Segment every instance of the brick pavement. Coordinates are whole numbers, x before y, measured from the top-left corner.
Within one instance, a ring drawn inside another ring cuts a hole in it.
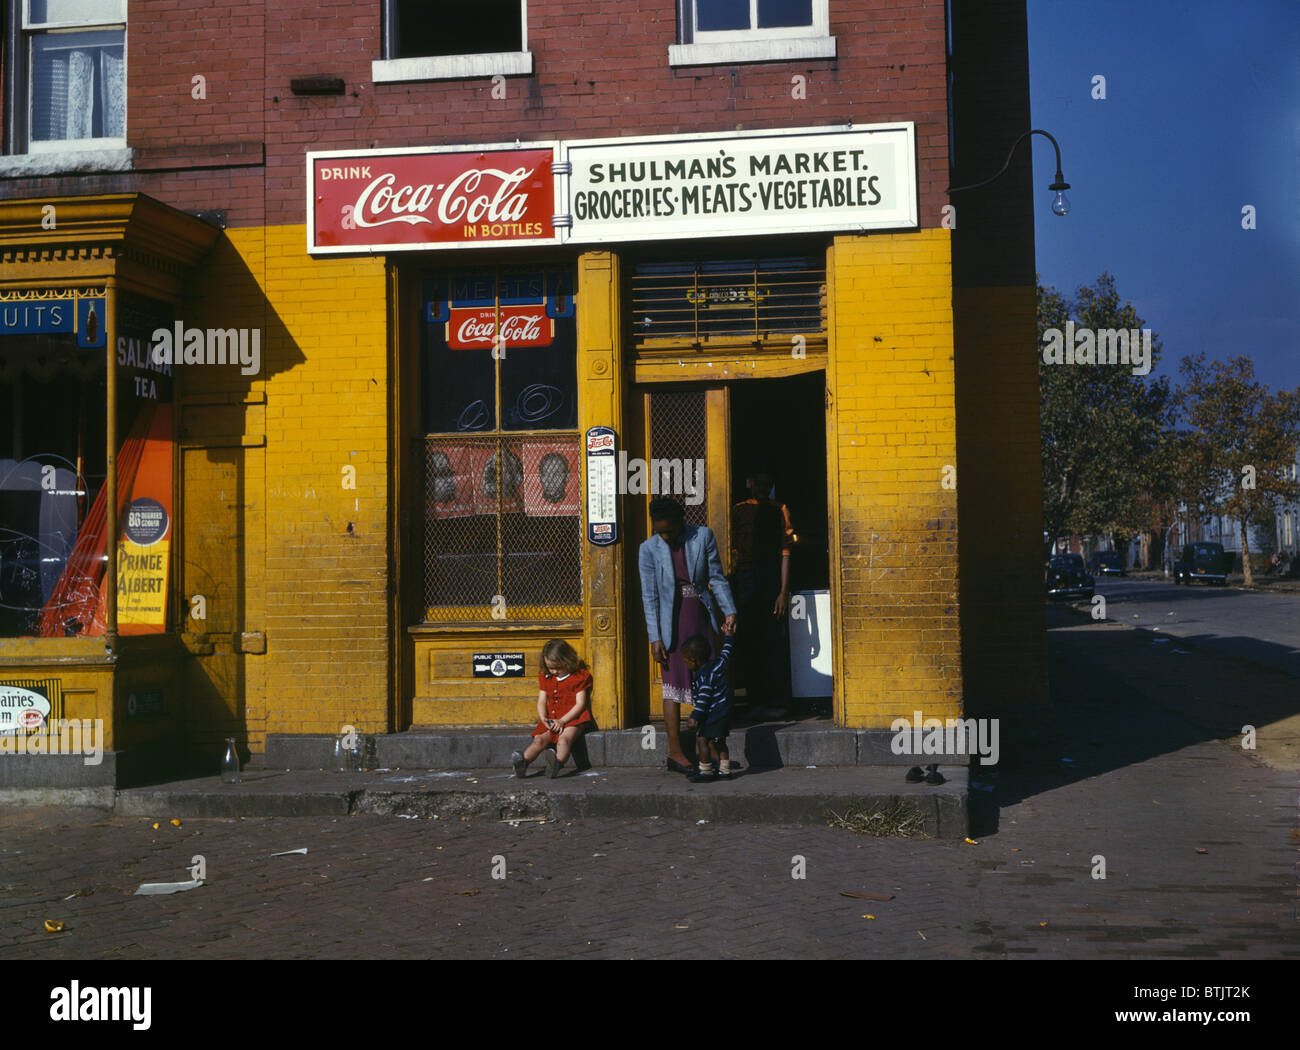
[[[877,840],[822,826],[731,825],[648,819],[507,824],[373,816],[185,820],[180,828],[136,818],[107,819],[75,809],[0,812],[0,959],[510,957],[683,958],[1300,958],[1294,863],[1300,855],[1295,771],[1272,768],[1218,736],[1254,695],[1264,705],[1279,682],[1250,667],[1230,667],[1236,707],[1194,700],[1226,665],[1208,654],[1156,658],[1140,633],[1060,620],[1050,639],[1056,703],[1032,729],[1034,748],[1010,756],[980,792],[974,845],[936,840]],[[182,881],[195,854],[206,857],[208,884],[171,897],[132,897],[140,881]],[[894,894],[886,903],[847,898],[840,891]],[[806,858],[806,879],[791,879],[793,856]],[[67,923],[61,935],[42,931],[46,917]],[[505,857],[505,879],[491,878],[494,856]],[[1095,856],[1105,857],[1106,880],[1092,878]],[[302,847],[309,854],[271,858],[269,853]]]

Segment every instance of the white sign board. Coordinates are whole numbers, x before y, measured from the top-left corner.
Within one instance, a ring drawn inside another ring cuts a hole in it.
[[[916,228],[918,219],[914,124],[899,124],[562,142],[562,156],[571,166],[567,199],[572,220],[568,243],[779,234],[815,231]]]
[[[11,684],[0,684],[0,735],[26,735],[44,729],[52,711],[51,701],[41,693]]]

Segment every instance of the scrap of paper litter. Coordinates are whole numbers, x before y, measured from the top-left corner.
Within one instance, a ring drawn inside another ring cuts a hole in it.
[[[202,886],[203,882],[199,880],[191,880],[184,882],[160,883],[151,883],[141,884],[134,895],[164,895],[191,890]]]

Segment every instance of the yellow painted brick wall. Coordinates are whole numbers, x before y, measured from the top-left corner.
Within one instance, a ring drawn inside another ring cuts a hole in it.
[[[261,751],[266,733],[334,733],[346,722],[370,733],[389,729],[388,509],[389,505],[387,301],[383,258],[313,259],[306,254],[303,226],[230,230],[193,282],[194,300],[188,306],[197,324],[262,328],[261,369],[257,377],[209,367],[186,380],[184,419],[199,420],[186,440],[201,446],[219,440],[233,414],[243,433],[243,450],[217,447],[185,456],[191,486],[198,493],[239,454],[238,485],[228,496],[229,513],[205,538],[187,547],[183,583],[186,596],[202,589],[206,565],[217,569],[223,598],[240,606],[233,617],[219,617],[192,674],[208,684],[204,720],[214,732],[223,717],[243,729],[253,752]],[[265,655],[237,652],[241,631],[266,633]],[[344,466],[355,467],[356,489],[344,489]],[[237,556],[212,549],[218,543],[236,544]],[[199,407],[189,403],[197,397],[229,404]],[[187,631],[202,636],[204,626],[190,622]],[[240,564],[242,579],[228,580]]]
[[[953,717],[961,711],[962,687],[957,591],[957,491],[943,486],[945,468],[956,467],[955,396],[950,239],[947,230],[929,229],[905,234],[837,237],[830,253],[831,344],[828,383],[832,399],[827,440],[832,452],[833,577],[838,579],[836,649],[838,679],[837,716],[852,727],[885,728],[897,717]]]

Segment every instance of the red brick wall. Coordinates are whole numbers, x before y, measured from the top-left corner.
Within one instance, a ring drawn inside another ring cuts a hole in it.
[[[912,120],[917,123],[922,226],[937,226],[948,176],[944,3],[940,0],[830,0],[831,30],[837,37],[838,59],[671,69],[666,50],[676,39],[675,4],[668,0],[579,5],[538,0],[529,4],[528,48],[534,55],[534,75],[506,79],[506,99],[493,99],[490,78],[374,85],[370,61],[381,57],[381,6],[378,0],[288,0],[271,8],[258,0],[199,8],[190,0],[131,0],[128,31],[128,144],[137,151],[136,173],[0,181],[3,197],[140,190],[185,210],[224,208],[231,227],[304,223],[304,154],[309,150],[678,133]],[[343,77],[344,96],[296,97],[290,79],[311,75]],[[792,98],[792,77],[806,76],[806,100]],[[206,99],[192,98],[193,76],[205,77]]]

